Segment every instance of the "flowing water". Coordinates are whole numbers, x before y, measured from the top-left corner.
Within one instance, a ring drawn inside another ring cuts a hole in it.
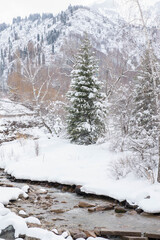
[[[84,201],[88,203],[99,205],[105,205],[111,202],[107,200],[88,196],[89,197],[79,196],[74,193],[62,192],[62,191],[52,187],[46,187],[38,185],[32,184],[28,184],[30,188],[29,197],[28,199],[21,199],[12,202],[7,205],[10,209],[16,211],[17,215],[19,212],[19,210],[24,210],[28,216],[34,216],[38,218],[41,222],[43,227],[51,230],[51,229],[55,228],[59,230],[69,230],[76,229],[89,230],[93,230],[96,228],[105,228],[108,230],[117,230],[133,231],[160,233],[160,216],[153,216],[151,215],[147,216],[143,216],[138,214],[132,210],[128,210],[126,213],[122,214],[115,213],[114,210],[94,212],[90,213],[87,208],[79,208],[77,204],[81,201]],[[24,183],[10,182],[3,171],[0,171],[0,178],[1,185],[9,185],[10,184],[14,186],[21,187],[25,185]],[[43,194],[41,188],[46,189]],[[57,209],[59,213],[56,212]]]

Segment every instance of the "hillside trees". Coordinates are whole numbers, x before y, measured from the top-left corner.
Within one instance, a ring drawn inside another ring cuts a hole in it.
[[[159,106],[160,92],[159,87],[160,87],[159,83],[160,79],[160,72],[155,61],[154,60],[154,52],[152,44],[152,41],[149,34],[145,19],[141,5],[139,0],[131,0],[134,2],[138,9],[140,17],[141,22],[143,26],[144,34],[146,42],[146,46],[148,51],[148,58],[151,71],[152,78],[153,82],[152,89],[153,87],[153,91],[155,98],[155,106],[157,114],[157,121],[158,127],[157,127],[158,145],[158,159],[159,157],[158,172],[157,181],[160,182],[160,110]]]
[[[130,146],[135,152],[139,159],[139,166],[142,171],[147,174],[149,178],[152,178],[152,181],[155,181],[153,174],[154,170],[157,166],[158,146],[158,118],[156,104],[156,96],[154,91],[153,74],[150,63],[148,50],[146,50],[142,61],[140,70],[138,72],[137,78],[135,79],[134,84],[133,100],[132,117],[130,127]],[[158,83],[158,76],[156,80]],[[152,69],[155,71],[156,73],[156,69]]]
[[[119,89],[115,89],[111,102],[114,129],[116,133],[115,132],[114,141],[118,142],[117,146],[122,150],[131,150],[132,154],[131,156],[122,161],[115,163],[114,169],[116,169],[119,175],[123,176],[130,172],[134,172],[140,176],[145,177],[155,183],[156,176],[155,172],[158,162],[160,151],[159,152],[160,141],[158,141],[160,131],[159,130],[160,123],[159,104],[159,96],[160,88],[159,90],[160,72],[158,60],[156,59],[152,45],[152,39],[148,31],[141,6],[139,0],[130,0],[135,3],[138,8],[140,15],[140,19],[143,26],[146,44],[143,55],[139,64],[135,70],[134,75],[130,79],[131,88],[128,84],[127,94],[124,93],[124,83]],[[160,165],[159,167],[159,175],[160,173]]]
[[[68,93],[68,97],[70,105],[68,109],[69,112],[68,117],[68,125],[67,129],[68,131],[69,137],[71,141],[80,144],[87,144],[85,145],[96,143],[99,137],[103,136],[105,132],[105,115],[104,94],[102,94],[102,85],[98,78],[98,67],[96,62],[94,59],[90,43],[86,36],[85,39],[80,49],[76,59],[76,62],[71,73],[71,83],[70,90]]]

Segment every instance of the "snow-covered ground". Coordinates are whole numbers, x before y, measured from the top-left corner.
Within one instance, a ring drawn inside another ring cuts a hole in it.
[[[25,140],[20,139],[9,143],[6,143],[0,146],[0,167],[5,169],[5,171],[18,179],[27,179],[40,181],[57,182],[64,184],[71,184],[82,185],[81,190],[87,193],[91,193],[108,196],[121,201],[126,200],[131,204],[137,205],[145,211],[151,213],[160,212],[160,204],[158,199],[160,199],[160,183],[152,184],[148,181],[144,179],[139,179],[131,174],[129,174],[124,178],[117,180],[110,173],[111,164],[118,159],[125,157],[125,153],[114,153],[110,151],[107,143],[85,146],[71,144],[68,140],[52,137],[50,139],[44,134],[37,129],[37,135],[40,139],[35,141],[31,139]]]
[[[0,117],[1,115],[6,116],[16,115],[29,114],[29,115],[34,113],[33,112],[25,107],[26,106],[23,106],[10,100],[5,98],[1,98],[0,101]]]

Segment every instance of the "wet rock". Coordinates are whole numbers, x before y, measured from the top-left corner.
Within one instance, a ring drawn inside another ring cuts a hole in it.
[[[49,211],[52,212],[53,212],[58,214],[66,212],[66,210],[62,209],[53,209]]]
[[[91,204],[87,202],[81,202],[83,201],[79,202],[78,206],[81,208],[88,208],[95,207],[95,205],[93,204]]]
[[[133,204],[135,203],[131,204],[126,201],[125,206],[127,208],[131,209],[135,209],[139,206],[135,204]]]
[[[0,182],[0,186],[4,186],[5,184],[6,183]]]
[[[96,236],[100,237],[101,235],[101,228],[96,228],[95,227],[94,232],[96,235]]]
[[[49,194],[45,196],[45,199],[51,199],[51,196]]]
[[[96,211],[96,210],[95,206],[94,208],[88,208],[88,212],[92,212],[91,213]]]
[[[22,234],[20,234],[19,237],[21,239],[25,239],[26,235]]]
[[[95,208],[95,211],[106,211],[114,209],[115,205],[113,204],[108,204],[104,206],[99,206]]]
[[[6,187],[16,187],[14,185],[10,184],[5,184]]]
[[[126,213],[127,211],[125,208],[118,206],[115,207],[115,212],[118,213]]]
[[[11,226],[9,226],[3,230],[2,231],[0,235],[0,238],[6,239],[13,240],[15,239],[14,234],[15,234],[15,230],[14,230],[13,226],[9,225]]]
[[[86,239],[87,237],[85,233],[81,231],[75,230],[70,230],[70,233],[74,240],[75,239],[82,238]]]
[[[138,208],[135,209],[135,211],[139,214],[140,214],[144,211],[138,207]]]
[[[71,193],[75,192],[75,189],[72,187],[71,186],[68,190],[69,193]]]
[[[46,210],[48,209],[48,206],[44,206],[43,209]]]
[[[97,237],[94,231],[84,231],[84,233],[85,233],[87,238],[90,237],[96,238]]]
[[[37,200],[40,201],[41,199],[40,195],[39,197],[38,195]]]
[[[68,191],[69,187],[67,186],[63,186],[62,189],[63,193],[64,192]]]
[[[72,208],[80,208],[78,207],[80,206],[76,205]]]
[[[76,192],[74,193],[81,194],[82,194],[81,189],[82,185],[77,185],[74,191]]]

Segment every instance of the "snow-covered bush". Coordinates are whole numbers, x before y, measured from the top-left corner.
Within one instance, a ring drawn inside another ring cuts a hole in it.
[[[143,161],[143,160],[139,154],[131,153],[128,155],[124,156],[110,164],[109,170],[111,173],[112,177],[113,177],[118,180],[119,179],[126,177],[129,173],[131,173],[140,178],[144,178],[148,180],[152,183],[154,183],[156,178],[156,168],[153,162],[147,162]]]
[[[50,102],[47,107],[45,111],[45,116],[44,114],[43,118],[45,122],[52,132],[52,133],[57,135],[58,136],[62,134],[64,135],[65,133],[65,110],[66,104],[64,102],[60,101],[53,101],[55,102]]]

